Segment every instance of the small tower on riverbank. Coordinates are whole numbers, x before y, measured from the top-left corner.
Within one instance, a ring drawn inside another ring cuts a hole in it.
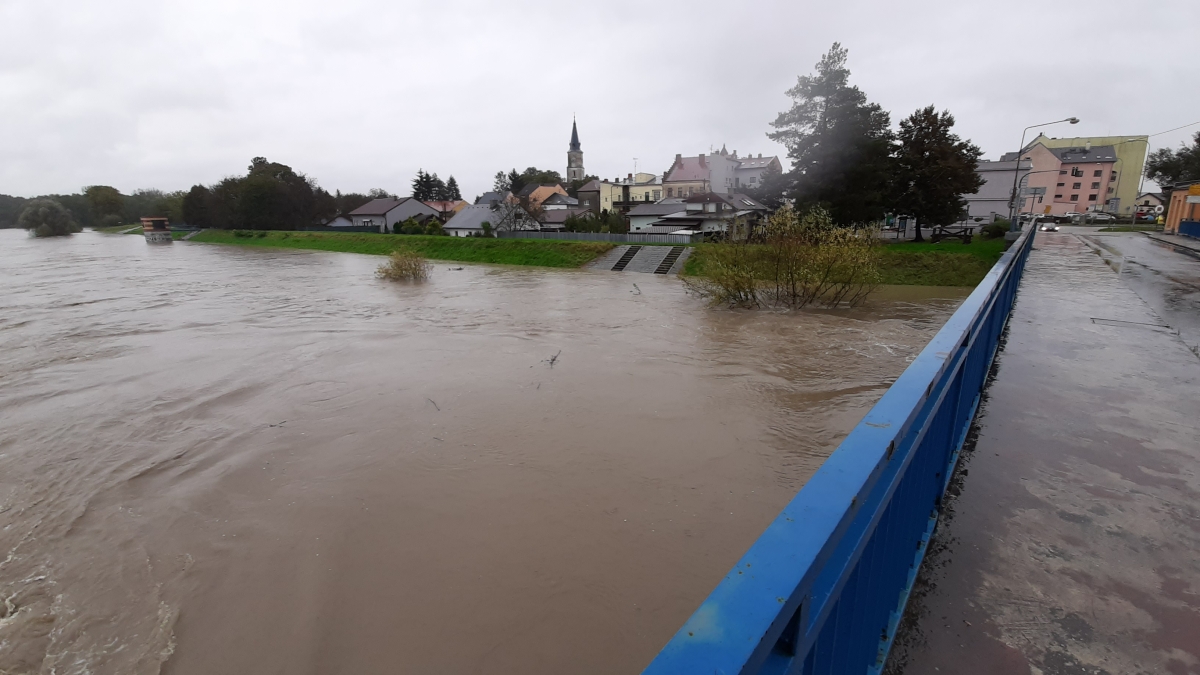
[[[565,179],[569,182],[583,179],[585,175],[583,163],[583,155],[579,139],[575,120],[573,119],[571,139],[568,154],[568,161]]]

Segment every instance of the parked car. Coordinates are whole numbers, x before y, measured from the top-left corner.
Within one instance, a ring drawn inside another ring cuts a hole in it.
[[[1086,220],[1093,222],[1111,222],[1115,220],[1114,216],[1110,214],[1101,212],[1094,212],[1086,215]]]

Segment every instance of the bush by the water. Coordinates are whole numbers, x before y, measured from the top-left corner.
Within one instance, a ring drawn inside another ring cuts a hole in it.
[[[1008,232],[1009,228],[1007,222],[1003,223],[999,222],[994,222],[994,223],[984,226],[980,231],[981,236],[986,239],[994,239],[1003,237]]]
[[[73,233],[81,231],[80,227],[67,209],[57,201],[50,199],[37,199],[30,202],[23,211],[18,220],[18,226],[30,231],[32,235],[38,237],[67,236]]]
[[[769,218],[764,243],[731,242],[714,247],[706,261],[704,277],[687,281],[692,290],[718,303],[747,307],[768,306],[798,308],[815,303],[827,308],[844,304],[852,306],[861,303],[879,282],[879,249],[874,230],[837,227],[825,209],[816,207],[801,214],[786,204]]]
[[[391,253],[387,262],[380,266],[377,270],[377,275],[381,278],[395,281],[404,280],[426,280],[432,267],[422,256],[404,249],[399,249]]]

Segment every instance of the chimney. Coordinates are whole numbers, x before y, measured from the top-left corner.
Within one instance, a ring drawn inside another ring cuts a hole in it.
[[[627,175],[627,179],[631,184],[633,179],[633,175],[632,173],[628,173]]]
[[[762,158],[762,153],[760,153],[762,152],[758,153],[758,158]]]
[[[1091,148],[1091,145],[1090,141],[1086,141],[1085,146],[1084,145],[1085,151],[1090,152]]]
[[[702,167],[706,167],[705,155],[702,153],[698,155],[699,165]]]

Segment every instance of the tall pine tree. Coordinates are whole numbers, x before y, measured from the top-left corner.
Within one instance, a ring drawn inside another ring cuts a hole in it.
[[[899,212],[913,216],[917,219],[916,241],[924,241],[921,231],[922,222],[931,226],[945,225],[958,221],[967,207],[963,195],[977,193],[984,182],[975,171],[982,152],[978,147],[953,133],[954,117],[947,111],[939,112],[931,105],[917,111],[900,122],[893,183],[895,194],[895,206]]]
[[[816,65],[816,74],[799,77],[796,86],[785,93],[794,100],[790,110],[780,113],[772,125],[777,130],[767,135],[786,146],[794,166],[784,177],[784,193],[802,206],[820,204],[828,208],[835,221],[844,224],[872,222],[882,219],[887,198],[892,137],[889,114],[877,104],[870,103],[863,92],[848,83],[850,72],[846,66],[847,50],[836,42]]]
[[[446,192],[445,200],[449,201],[457,201],[462,199],[461,193],[459,187],[455,178],[451,175],[448,179],[445,186]]]

